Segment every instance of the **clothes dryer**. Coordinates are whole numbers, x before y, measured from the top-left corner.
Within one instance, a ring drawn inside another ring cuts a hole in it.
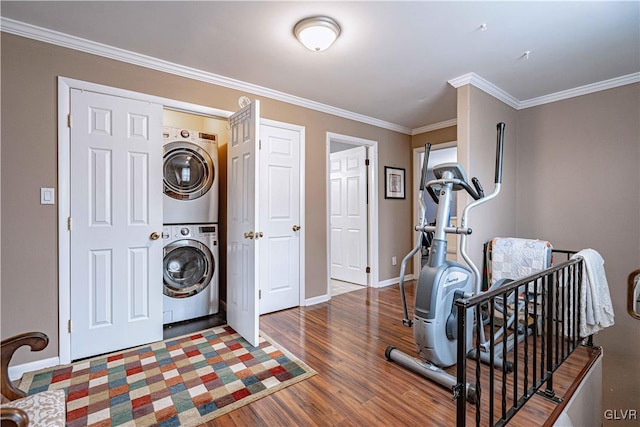
[[[163,210],[163,224],[185,224],[218,223],[219,194],[218,169],[218,135],[193,130],[170,127],[163,127],[163,179],[164,183]]]
[[[219,250],[216,224],[198,224],[194,225],[176,225],[163,227],[164,252],[163,267],[163,324],[173,323],[205,316],[217,313],[219,309],[219,299],[218,262]]]

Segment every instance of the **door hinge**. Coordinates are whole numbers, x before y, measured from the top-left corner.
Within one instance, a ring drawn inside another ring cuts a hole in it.
[[[259,299],[261,299],[261,290],[259,290]]]
[[[68,323],[68,332],[71,333],[72,333],[72,322],[69,318]]]
[[[67,124],[70,129],[71,127],[72,122],[71,118],[71,114],[68,114],[68,117]]]
[[[365,271],[366,271],[367,274],[371,273],[371,267],[367,266]]]
[[[68,230],[71,231],[72,227],[72,218],[70,217],[69,216],[67,222]]]
[[[365,166],[369,166],[370,165],[370,161],[369,159],[365,159]]]

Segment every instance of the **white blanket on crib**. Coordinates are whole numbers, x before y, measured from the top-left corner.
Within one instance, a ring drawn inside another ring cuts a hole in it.
[[[582,276],[580,304],[580,320],[579,331],[581,337],[586,337],[614,324],[614,313],[609,291],[609,288],[604,268],[604,260],[598,252],[592,249],[584,249],[572,256],[572,259],[580,257],[584,259],[585,271]]]
[[[523,278],[549,267],[548,261],[551,244],[547,241],[517,238],[495,238],[492,242],[491,275],[491,285],[504,278],[515,280]]]

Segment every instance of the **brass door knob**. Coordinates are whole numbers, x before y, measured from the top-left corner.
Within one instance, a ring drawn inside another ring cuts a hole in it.
[[[244,233],[244,238],[247,239],[253,239],[254,237],[254,233],[255,232],[251,231],[247,233]]]
[[[152,240],[158,240],[160,237],[160,233],[156,232],[152,232],[154,233],[151,233],[150,238]]]
[[[300,230],[301,228],[300,226],[296,225],[295,224],[292,228],[293,231],[296,232]]]
[[[263,232],[257,232],[255,238],[258,239],[263,237],[264,236]]]

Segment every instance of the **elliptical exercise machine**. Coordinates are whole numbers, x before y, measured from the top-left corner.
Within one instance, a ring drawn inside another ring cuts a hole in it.
[[[497,196],[501,189],[504,133],[505,123],[497,123],[497,137],[494,192],[486,196],[479,181],[475,176],[471,180],[473,187],[468,182],[465,171],[459,163],[446,163],[435,166],[433,170],[436,179],[425,183],[430,145],[426,148],[419,194],[422,216],[415,230],[421,233],[434,233],[427,262],[422,268],[416,285],[413,321],[409,320],[404,285],[404,276],[406,265],[420,248],[422,239],[421,235],[415,248],[403,259],[401,267],[400,288],[403,307],[403,325],[413,326],[413,333],[418,353],[422,359],[409,355],[389,345],[385,352],[385,358],[452,390],[457,383],[457,378],[441,369],[454,365],[457,360],[457,312],[454,305],[455,300],[482,292],[478,270],[466,253],[466,237],[473,232],[467,225],[469,210],[489,201]],[[465,207],[458,228],[450,225],[451,202],[455,191],[464,190],[475,200]],[[446,259],[447,245],[446,234],[460,235],[461,255],[469,267]],[[426,225],[426,202],[427,192],[438,206],[435,226]],[[473,322],[467,322],[466,349],[472,349]],[[466,383],[465,390],[468,401],[474,402],[476,398],[475,385]],[[473,312],[470,308],[466,318],[473,319]],[[476,337],[484,343],[485,337]]]

